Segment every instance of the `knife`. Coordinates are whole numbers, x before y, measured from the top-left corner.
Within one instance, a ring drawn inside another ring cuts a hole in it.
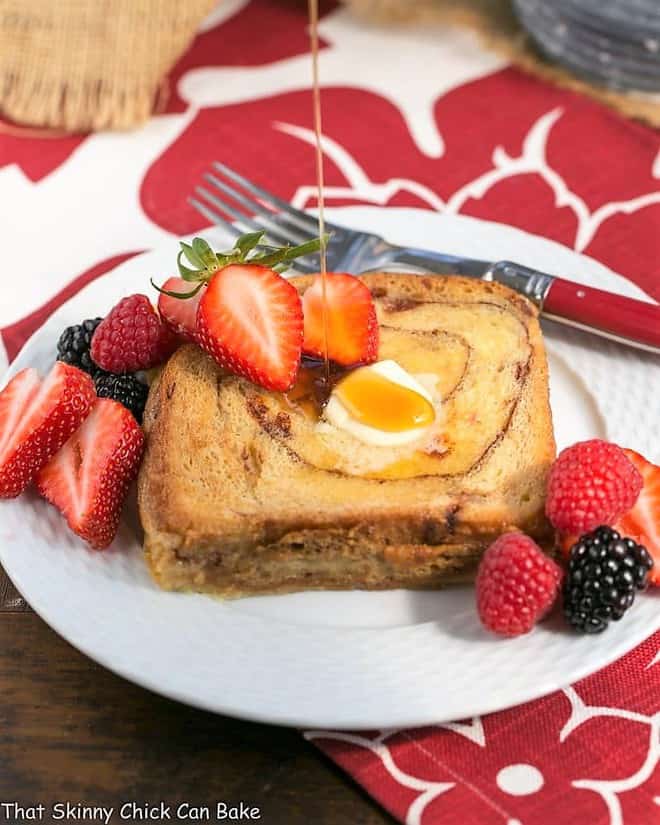
[[[592,333],[655,354],[660,354],[660,305],[633,299],[610,292],[572,282],[511,261],[492,262],[409,248],[398,248],[394,256],[396,263],[440,274],[457,274],[500,283],[524,295],[536,305],[544,317],[565,325]]]

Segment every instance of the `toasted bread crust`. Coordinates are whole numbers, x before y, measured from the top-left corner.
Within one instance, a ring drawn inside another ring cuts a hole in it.
[[[535,307],[521,296],[499,285],[455,276],[372,274],[362,277],[376,299],[381,328],[434,337],[433,347],[461,312],[471,323],[452,332],[456,341],[439,343],[439,354],[455,355],[455,381],[443,402],[459,417],[453,427],[475,445],[457,445],[454,454],[425,460],[413,477],[387,478],[386,473],[360,474],[318,450],[308,427],[283,412],[281,399],[221,370],[195,346],[185,346],[175,353],[150,391],[145,418],[147,449],[139,478],[139,509],[145,533],[145,553],[154,577],[164,588],[205,590],[229,596],[313,588],[436,587],[472,576],[481,553],[494,537],[509,529],[519,528],[547,544],[552,536],[543,512],[547,472],[555,454],[544,347]],[[497,369],[507,376],[509,391],[493,401],[487,422],[478,420],[485,393],[498,385]],[[488,336],[507,326],[500,362],[487,360]],[[312,281],[310,277],[292,279],[302,293]],[[461,418],[475,406],[473,424]],[[511,340],[517,342],[514,354],[506,348]]]

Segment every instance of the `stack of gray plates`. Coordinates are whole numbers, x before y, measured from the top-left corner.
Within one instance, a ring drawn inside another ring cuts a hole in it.
[[[519,18],[540,49],[548,56],[589,81],[620,90],[660,91],[660,0],[513,0]]]

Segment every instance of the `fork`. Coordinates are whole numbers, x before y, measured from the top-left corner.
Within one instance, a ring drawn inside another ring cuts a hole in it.
[[[560,323],[660,355],[660,306],[586,286],[509,261],[485,261],[406,246],[394,245],[377,235],[326,222],[325,227],[330,236],[326,246],[326,263],[329,271],[346,271],[356,274],[394,269],[439,274],[455,274],[498,282],[523,294],[537,305],[543,316]],[[272,245],[300,244],[318,235],[318,221],[316,217],[297,209],[220,162],[214,162],[214,171],[203,174],[207,186],[196,186],[197,196],[188,200],[199,213],[234,236],[265,229],[264,243]],[[295,260],[291,269],[304,274],[319,272],[319,254],[312,254]]]
[[[287,202],[263,189],[220,162],[214,162],[213,167],[236,186],[230,185],[213,173],[205,173],[203,177],[222,197],[202,186],[197,186],[195,190],[206,202],[192,196],[189,201],[202,215],[234,236],[238,236],[244,231],[266,231],[265,242],[271,244],[298,244],[318,235],[318,221],[316,217],[293,207]],[[451,272],[479,277],[485,262],[471,261],[428,251],[393,245],[377,235],[355,230],[325,221],[325,230],[330,235],[326,248],[326,263],[328,270],[360,273],[390,268],[395,264],[422,271],[447,271],[447,260],[453,261]],[[318,253],[295,259],[291,269],[303,273],[315,273],[319,271],[320,259]],[[252,215],[237,208],[237,203]],[[480,265],[471,268],[471,263]]]

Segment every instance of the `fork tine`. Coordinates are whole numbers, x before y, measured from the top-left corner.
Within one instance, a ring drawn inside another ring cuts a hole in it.
[[[196,191],[204,197],[212,204],[226,213],[245,226],[251,231],[260,231],[265,229],[267,239],[274,241],[274,245],[288,245],[292,240],[274,223],[270,226],[264,226],[233,207],[228,205],[202,187],[197,185]]]
[[[218,209],[225,213],[236,221],[240,223],[250,231],[259,231],[264,228],[246,215],[235,208],[225,203],[201,186],[196,186],[195,191]]]
[[[226,220],[194,197],[189,197],[188,201],[195,209],[214,224],[220,226],[233,236],[237,237],[241,235],[242,231],[234,224]],[[292,270],[304,274],[310,274],[318,272],[318,266],[310,265],[303,263],[302,259],[297,259],[289,266]],[[256,248],[264,251],[268,251],[268,246],[260,245]]]
[[[276,213],[262,206],[256,201],[252,200],[236,190],[229,186],[212,174],[206,173],[204,178],[223,192],[260,217],[263,223],[268,227],[274,227],[274,231],[279,231],[286,230],[290,242],[301,243],[309,239],[310,235],[297,229],[292,228],[292,222],[284,223],[276,220]]]
[[[293,220],[287,215],[268,209],[258,201],[247,197],[242,193],[228,185],[213,174],[208,172],[203,175],[209,183],[252,212],[262,218],[264,223],[270,226],[274,224],[277,228],[286,230],[291,241],[301,243],[309,239],[309,230],[306,223],[303,227],[300,221]],[[317,233],[319,227],[315,227],[313,235]]]
[[[226,220],[196,198],[188,198],[188,203],[195,207],[196,210],[213,223],[225,229],[232,235],[236,237],[242,234],[240,229],[232,223]]]
[[[236,226],[222,217],[196,198],[191,197],[187,200],[195,209],[214,224],[220,226],[232,235],[236,237],[242,234],[241,230]]]
[[[304,212],[293,207],[285,201],[258,186],[217,160],[213,165],[216,169],[251,193],[265,202],[271,204],[285,214],[303,230],[314,236],[318,234],[318,223],[315,217],[308,215]],[[343,227],[326,222],[326,229],[336,232],[343,231]]]
[[[221,209],[252,232],[259,232],[266,228],[252,218],[240,211],[222,201],[202,186],[196,186],[195,190],[218,209]],[[288,240],[285,235],[266,229],[268,237],[277,244],[287,244]]]

